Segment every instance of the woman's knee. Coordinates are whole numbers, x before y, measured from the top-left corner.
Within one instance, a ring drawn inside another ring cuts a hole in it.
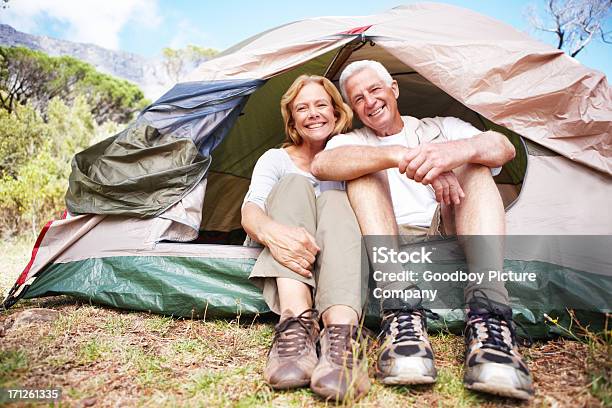
[[[314,195],[314,188],[310,180],[305,176],[298,174],[287,174],[280,179],[274,187],[290,191],[311,191]]]
[[[355,231],[357,235],[360,235],[359,227],[353,210],[348,199],[346,192],[342,190],[329,190],[322,193],[317,199],[317,210],[319,221],[323,220],[326,223],[340,223],[345,224],[351,229]]]
[[[315,198],[315,192],[311,182],[304,176],[297,174],[289,174],[284,176],[278,181],[269,194],[266,205],[268,207],[275,202],[281,200],[284,202],[291,201],[298,205],[305,202],[314,202]]]

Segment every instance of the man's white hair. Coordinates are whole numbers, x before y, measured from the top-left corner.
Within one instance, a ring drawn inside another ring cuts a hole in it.
[[[393,79],[388,71],[380,62],[371,60],[362,60],[358,61],[355,61],[346,66],[339,78],[339,85],[341,93],[345,101],[350,104],[346,91],[345,85],[347,80],[355,74],[365,69],[370,69],[375,72],[378,76],[387,86],[391,86]]]

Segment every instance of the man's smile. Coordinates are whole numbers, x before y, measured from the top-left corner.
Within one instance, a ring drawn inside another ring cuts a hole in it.
[[[383,110],[383,109],[387,106],[383,104],[378,108],[372,112],[368,114],[369,117],[373,117],[379,115]]]

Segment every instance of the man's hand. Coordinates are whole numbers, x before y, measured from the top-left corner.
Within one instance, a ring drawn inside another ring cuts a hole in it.
[[[316,258],[315,258],[320,249],[317,245],[315,240],[312,236],[306,229],[299,227],[294,227],[274,222],[266,230],[264,234],[265,238],[263,244],[268,247],[272,255],[276,261],[300,275],[308,278],[312,277],[311,270]]]
[[[403,156],[398,164],[399,171],[406,174],[406,176],[425,185],[432,184],[434,180],[440,177],[443,173],[448,172],[470,161],[470,145],[461,141],[456,142],[434,143],[428,143],[408,150]]]
[[[453,205],[460,205],[461,199],[465,197],[465,194],[460,185],[456,176],[451,170],[443,173],[431,182],[431,184],[435,192],[436,200],[447,205],[455,204]]]

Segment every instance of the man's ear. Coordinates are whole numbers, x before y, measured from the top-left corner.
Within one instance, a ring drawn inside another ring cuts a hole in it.
[[[393,80],[391,84],[391,87],[393,91],[396,100],[399,96],[399,88],[398,84],[396,80]]]

